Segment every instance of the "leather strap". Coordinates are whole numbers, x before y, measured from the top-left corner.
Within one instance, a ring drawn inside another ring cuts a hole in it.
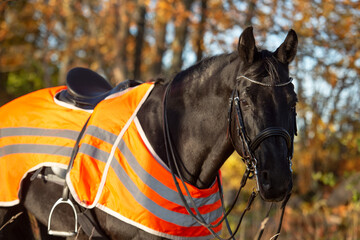
[[[69,173],[73,165],[74,161],[79,149],[79,144],[81,139],[84,134],[88,123],[91,117],[91,114],[85,123],[78,136],[75,144],[72,151],[70,160],[66,173],[67,174]],[[66,200],[69,198],[69,191],[68,186],[65,181],[62,197],[65,201]]]
[[[249,146],[251,151],[255,151],[263,141],[267,138],[274,136],[280,136],[284,138],[286,142],[289,153],[291,151],[291,147],[292,141],[290,135],[284,128],[278,127],[269,127],[260,132],[252,141]]]

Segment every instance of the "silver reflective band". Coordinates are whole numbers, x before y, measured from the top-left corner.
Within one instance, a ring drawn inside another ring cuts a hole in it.
[[[146,196],[132,180],[128,174],[117,160],[111,161],[111,166],[118,178],[127,190],[139,204],[159,218],[178,225],[187,227],[190,226],[201,226],[194,221],[190,215],[181,213],[175,212],[163,207]],[[135,173],[141,180],[145,184],[151,189],[160,195],[160,196],[168,201],[183,207],[183,204],[176,191],[168,187],[151,175],[141,166],[124,141],[121,140],[117,148],[126,159],[126,161]],[[106,162],[110,154],[89,144],[83,143],[80,147],[79,152],[87,155],[102,162]],[[116,139],[115,135],[109,132],[93,126],[89,126],[88,131],[84,134],[94,135],[98,138],[107,142],[111,139]],[[220,199],[218,193],[215,193],[205,198],[194,198],[195,201],[198,206],[203,206],[216,203]],[[204,216],[208,222],[213,222],[223,215],[220,206],[218,209],[204,214]]]
[[[128,164],[134,171],[138,177],[152,189],[162,196],[166,199],[179,205],[182,205],[182,201],[179,199],[177,191],[169,188],[165,185],[159,181],[145,170],[138,162],[136,158],[125,143],[121,141],[118,147],[118,149],[123,155],[126,159]],[[89,144],[83,143],[78,151],[87,155],[100,161],[105,162],[110,154]],[[85,134],[87,134],[109,143],[115,142],[116,135],[107,131],[92,125],[90,125],[87,130]],[[215,193],[210,196],[205,198],[194,198],[197,205],[205,205],[212,204],[216,202],[220,199],[217,193]],[[117,167],[121,167],[120,165]]]
[[[63,129],[47,129],[43,128],[21,127],[10,127],[8,128],[0,128],[0,137],[4,137],[23,136],[29,136],[50,137],[57,137],[66,138],[74,140],[78,137],[79,131]]]
[[[61,156],[70,157],[72,149],[72,147],[61,146],[48,144],[24,143],[17,143],[0,147],[0,157],[12,154],[26,153],[43,154],[57,155]],[[37,138],[47,137],[62,138],[73,140],[75,141],[79,133],[78,131],[62,129],[49,129],[43,128],[21,127],[12,127],[8,128],[0,128],[0,138],[26,136],[33,136]]]
[[[9,145],[1,147],[0,148],[0,157],[1,157],[12,154],[30,153],[39,154],[45,154],[62,156],[66,157],[70,157],[72,151],[72,147],[67,147],[55,145],[37,144],[11,144],[13,145]]]

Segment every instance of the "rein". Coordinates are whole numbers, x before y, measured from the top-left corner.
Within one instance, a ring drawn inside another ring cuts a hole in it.
[[[278,127],[270,127],[263,130],[251,141],[246,134],[245,127],[241,112],[240,104],[239,91],[235,88],[232,93],[229,104],[228,121],[229,122],[228,135],[231,127],[232,111],[234,105],[236,112],[238,134],[242,142],[243,158],[247,168],[243,175],[239,189],[232,203],[226,212],[223,201],[223,194],[219,176],[216,177],[218,182],[219,190],[223,213],[223,217],[215,224],[207,223],[195,203],[185,183],[184,177],[181,173],[172,141],[169,126],[167,114],[167,102],[172,81],[170,82],[166,88],[163,99],[163,129],[166,154],[169,161],[169,167],[175,184],[180,197],[187,211],[193,218],[196,222],[208,229],[209,232],[215,237],[220,240],[224,240],[226,239],[220,237],[213,229],[225,221],[230,235],[232,235],[225,240],[229,240],[234,239],[234,237],[238,231],[244,216],[250,209],[253,202],[256,197],[259,190],[259,184],[257,174],[257,160],[253,153],[266,138],[274,136],[280,136],[284,138],[287,143],[289,164],[291,170],[292,146],[292,140],[289,133],[285,129]],[[254,190],[250,196],[246,207],[243,211],[234,232],[232,234],[227,218],[234,207],[237,201],[243,187],[246,185],[247,179],[254,177],[256,178],[257,189]],[[287,83],[271,85],[256,81],[243,76],[238,76],[236,80],[245,79],[253,83],[268,87],[281,87],[291,83],[292,79],[291,77]],[[290,194],[288,194],[282,204],[282,212],[277,232],[272,239],[277,239],[280,233],[281,227],[286,205],[290,197]],[[190,205],[188,202],[177,181],[176,172],[186,192]],[[261,228],[258,235],[258,239],[260,239],[265,228],[266,221]],[[235,147],[233,139],[230,137],[231,141],[234,147]],[[195,211],[195,214],[191,209],[192,207]],[[238,80],[236,86],[238,86],[239,82]]]
[[[254,200],[257,195],[257,191],[253,191],[249,198],[247,206],[244,210],[240,218],[237,226],[235,231],[231,234],[231,230],[228,222],[227,217],[235,205],[242,189],[246,184],[247,180],[250,176],[252,170],[248,169],[245,172],[242,178],[240,186],[235,198],[229,209],[225,212],[223,201],[222,202],[223,216],[215,225],[207,223],[196,205],[194,200],[191,195],[185,183],[184,177],[182,175],[180,171],[171,138],[168,123],[166,106],[171,83],[170,82],[166,89],[163,100],[163,116],[164,120],[163,124],[165,145],[167,157],[169,160],[172,159],[172,162],[169,161],[169,167],[175,184],[180,197],[187,211],[193,218],[196,222],[208,229],[211,234],[218,239],[223,240],[228,240],[233,239],[238,231],[245,213],[249,210]],[[231,235],[230,237],[226,239],[220,237],[213,229],[218,226],[225,221]],[[175,169],[178,173],[178,176],[185,190],[189,200],[192,206],[190,206],[184,195],[176,178]],[[219,184],[219,189],[220,199],[223,199],[222,193],[221,184]],[[220,183],[220,179],[217,175],[217,182]],[[196,213],[195,215],[191,209],[192,207]]]

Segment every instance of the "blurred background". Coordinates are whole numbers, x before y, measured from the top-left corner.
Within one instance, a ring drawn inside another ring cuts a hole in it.
[[[169,77],[207,56],[234,51],[237,45],[238,38],[245,27],[252,25],[258,46],[273,51],[282,43],[289,29],[293,29],[298,33],[299,43],[297,57],[290,67],[299,101],[297,108],[298,135],[296,139],[293,166],[295,183],[292,197],[286,210],[281,239],[360,239],[360,54],[360,3],[356,0],[173,0],[26,0],[6,1],[0,1],[0,105],[36,89],[64,84],[68,70],[77,66],[87,67],[101,74],[114,85],[126,79],[139,79],[147,81],[160,77]],[[242,161],[235,153],[222,168],[226,199],[229,203],[240,183],[241,176],[244,170]],[[236,239],[253,239],[269,206],[258,198],[245,220]],[[231,224],[233,228],[255,184],[251,180],[241,198],[237,208],[231,216]],[[278,205],[271,212],[267,230],[264,239],[269,239],[276,231],[280,211]]]

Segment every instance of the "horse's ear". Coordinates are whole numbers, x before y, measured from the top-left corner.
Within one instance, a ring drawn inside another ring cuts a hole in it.
[[[298,40],[297,35],[295,31],[291,29],[288,33],[286,38],[285,40],[275,52],[274,54],[279,61],[285,64],[289,64],[294,58],[296,54],[297,50]]]
[[[247,27],[243,32],[239,38],[238,48],[239,56],[243,58],[245,62],[249,64],[253,63],[255,59],[258,52],[255,43],[255,41],[253,33],[253,28],[251,27]]]

